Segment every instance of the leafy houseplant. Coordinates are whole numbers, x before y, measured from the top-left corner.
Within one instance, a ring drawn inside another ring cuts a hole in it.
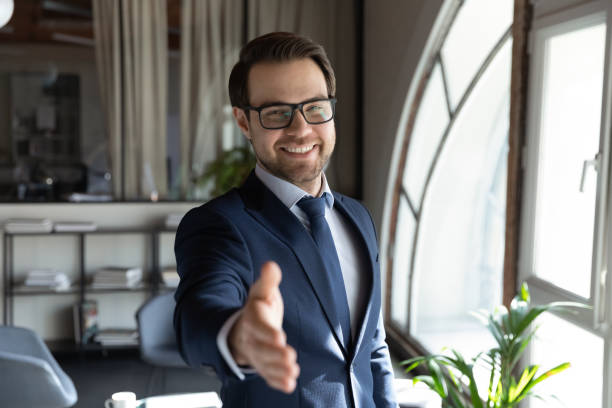
[[[513,408],[528,395],[536,395],[532,388],[542,381],[570,367],[568,361],[538,375],[539,365],[531,365],[525,368],[517,379],[515,375],[519,361],[538,328],[530,326],[538,316],[547,311],[565,311],[575,307],[589,307],[580,303],[566,302],[556,302],[530,307],[530,297],[527,284],[523,282],[520,292],[511,303],[509,312],[504,306],[499,306],[494,312],[480,311],[473,314],[488,328],[497,343],[496,347],[480,353],[470,360],[466,360],[458,351],[450,348],[450,353],[416,357],[402,362],[408,372],[419,366],[423,367],[426,374],[414,376],[413,381],[424,383],[441,397],[443,408]],[[482,364],[490,372],[486,400],[482,401],[474,375],[475,364]]]
[[[197,184],[205,184],[211,181],[215,184],[211,194],[214,198],[230,190],[231,188],[239,186],[246,178],[255,165],[255,157],[252,152],[251,147],[247,145],[233,148],[224,152],[216,159],[208,164],[202,174],[193,181]]]

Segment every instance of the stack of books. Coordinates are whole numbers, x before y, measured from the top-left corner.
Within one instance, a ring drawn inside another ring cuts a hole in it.
[[[110,289],[133,288],[141,287],[142,281],[142,269],[138,267],[106,267],[98,270],[94,275],[92,282],[92,289]]]
[[[86,221],[63,221],[61,222],[56,222],[53,227],[54,231],[59,232],[89,232],[97,230],[97,226],[95,223]]]
[[[131,329],[102,329],[97,332],[94,336],[94,341],[104,346],[114,346],[139,345],[139,339],[137,330]]]
[[[162,271],[162,279],[165,286],[174,288],[178,287],[178,286],[180,279],[178,274],[176,268],[167,268]]]
[[[53,228],[53,223],[48,219],[8,219],[4,226],[4,231],[11,233],[42,233],[51,232]]]
[[[65,273],[62,273],[52,269],[36,269],[28,272],[24,285],[25,287],[32,288],[38,288],[51,289],[59,291],[70,289],[71,282]]]

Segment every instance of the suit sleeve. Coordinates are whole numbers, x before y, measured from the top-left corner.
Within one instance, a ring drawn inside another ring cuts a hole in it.
[[[373,347],[371,353],[371,364],[374,386],[373,395],[376,407],[397,407],[394,385],[394,376],[389,353],[388,347],[385,340],[386,337],[384,328],[382,315],[380,315],[377,329],[373,341]]]
[[[225,216],[203,207],[199,207],[186,214],[178,228],[175,243],[175,252],[180,283],[175,294],[176,304],[174,323],[178,346],[183,358],[191,367],[212,366],[221,380],[232,374],[219,351],[216,343],[218,332],[229,317],[242,307],[246,300],[252,280],[252,271],[248,250],[239,232]]]
[[[398,407],[395,393],[393,368],[392,368],[388,346],[386,342],[386,335],[384,327],[384,322],[381,309],[379,316],[377,327],[372,343],[371,358],[371,367],[374,386],[373,395],[376,407]],[[365,206],[362,205],[372,226],[373,239],[377,242],[376,229],[371,215]],[[376,263],[378,269],[378,256]],[[380,273],[378,273],[378,279],[380,279]]]

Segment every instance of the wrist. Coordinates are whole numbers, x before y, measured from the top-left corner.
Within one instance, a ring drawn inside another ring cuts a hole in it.
[[[241,317],[236,322],[232,328],[229,333],[228,340],[228,347],[230,352],[236,363],[240,366],[250,366],[249,361],[246,355],[243,350],[244,350],[241,339],[244,337],[240,335],[241,329]]]

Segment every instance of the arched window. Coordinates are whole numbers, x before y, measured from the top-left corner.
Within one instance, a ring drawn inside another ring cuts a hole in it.
[[[408,117],[390,214],[388,218],[387,332],[390,338],[421,353],[436,352],[448,345],[470,355],[493,344],[491,337],[467,312],[480,308],[491,309],[502,301],[502,289],[504,252],[512,252],[505,262],[516,262],[519,280],[529,282],[532,304],[574,300],[592,306],[572,314],[545,313],[539,322],[542,326],[531,344],[527,359],[548,369],[562,362],[571,361],[571,369],[541,386],[539,393],[557,396],[563,402],[526,400],[529,408],[571,406],[612,407],[612,287],[608,273],[612,265],[612,201],[610,191],[612,147],[612,69],[612,2],[605,0],[539,0],[529,5],[531,30],[528,34],[528,70],[518,69],[529,80],[520,89],[528,93],[523,101],[520,96],[511,103],[525,113],[526,128],[512,131],[512,156],[508,157],[509,121],[521,128],[509,114],[510,92],[512,1],[450,0],[444,3],[441,32],[423,57],[428,62],[415,93],[410,96],[404,117]],[[520,226],[514,214],[507,214],[513,228],[505,234],[506,208],[512,210],[520,198]],[[518,258],[513,243],[504,243],[504,235],[520,237]],[[511,163],[510,191],[518,192],[506,198],[507,163]],[[518,9],[525,13],[527,1],[517,1]],[[517,47],[525,39],[516,37]]]
[[[486,331],[468,312],[481,308],[490,309],[501,302],[505,223],[506,170],[508,143],[513,0],[467,0],[447,2],[439,18],[446,21],[440,33],[432,33],[438,38],[437,45],[424,56],[429,63],[420,81],[417,97],[410,101],[405,138],[395,190],[389,240],[392,249],[389,259],[387,319],[390,335],[410,343],[422,351],[439,352],[443,346],[452,346],[469,355],[491,344]]]

